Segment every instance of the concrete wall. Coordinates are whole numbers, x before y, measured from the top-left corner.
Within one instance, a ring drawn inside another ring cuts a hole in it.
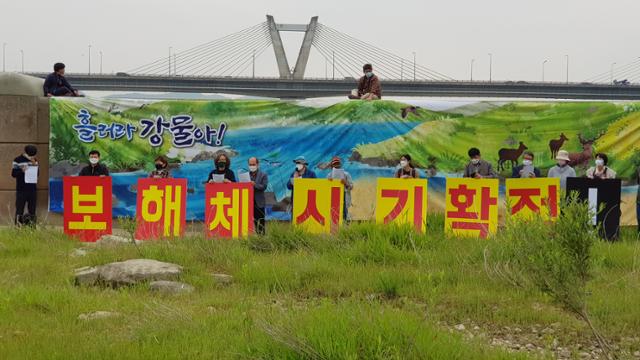
[[[49,99],[39,96],[17,95],[0,95],[0,224],[11,223],[15,212],[15,179],[11,177],[12,162],[15,157],[23,153],[25,145],[34,143],[38,148],[37,158],[39,162],[38,203],[37,213],[42,220],[47,218],[48,197],[49,121]]]

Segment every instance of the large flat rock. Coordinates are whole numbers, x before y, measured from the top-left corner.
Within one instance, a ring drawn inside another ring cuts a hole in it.
[[[140,283],[161,280],[173,280],[178,278],[182,272],[182,267],[178,265],[149,259],[133,259],[121,262],[116,262],[94,267],[87,267],[76,269],[75,274],[75,280],[77,285],[99,285],[115,287],[134,285]]]

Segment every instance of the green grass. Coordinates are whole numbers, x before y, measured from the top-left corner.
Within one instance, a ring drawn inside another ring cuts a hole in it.
[[[506,327],[527,329],[561,324],[554,336],[560,344],[577,353],[577,344],[592,343],[591,334],[583,323],[554,306],[553,301],[540,293],[516,288],[487,274],[484,268],[484,252],[488,240],[446,238],[441,230],[442,216],[430,215],[428,235],[419,235],[406,228],[382,227],[367,223],[348,225],[336,236],[314,236],[295,230],[286,224],[269,224],[267,236],[240,240],[213,240],[194,237],[148,243],[137,248],[132,245],[96,248],[83,257],[69,256],[72,250],[83,245],[53,230],[0,229],[0,358],[7,359],[167,358],[370,359],[424,358],[431,359],[490,359],[533,358],[525,353],[511,353],[489,345],[493,337],[500,336]],[[624,340],[636,336],[640,330],[640,308],[639,245],[632,230],[625,230],[622,242],[595,244],[595,274],[589,286],[588,310],[603,334],[627,351],[640,351],[640,344],[628,344]],[[153,294],[143,285],[118,290],[78,287],[73,285],[72,269],[141,257],[177,263],[185,267],[182,280],[197,287],[195,293],[173,296]],[[79,314],[100,310],[119,312],[119,317],[89,321],[77,320]],[[450,329],[458,323],[479,325],[478,335],[471,338]],[[231,286],[217,286],[210,274],[220,272],[235,276]],[[549,336],[538,339],[543,348],[552,342]]]

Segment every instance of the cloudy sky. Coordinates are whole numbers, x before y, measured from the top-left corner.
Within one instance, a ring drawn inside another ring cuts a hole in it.
[[[26,71],[49,71],[52,62],[63,61],[70,72],[86,72],[88,65],[88,45],[91,45],[92,71],[98,70],[102,50],[104,72],[126,71],[166,55],[170,46],[181,51],[265,21],[265,14],[273,14],[279,23],[304,23],[317,14],[321,23],[406,58],[416,52],[417,62],[457,79],[468,79],[471,59],[475,58],[474,79],[488,78],[489,60],[488,53],[493,53],[493,78],[511,80],[540,80],[542,63],[546,59],[546,80],[565,81],[565,54],[570,58],[570,81],[580,81],[608,71],[614,62],[619,66],[636,61],[640,58],[640,0],[465,0],[429,1],[425,0],[367,1],[238,0],[234,1],[192,0],[171,1],[99,0],[3,0],[0,25],[0,43],[6,43],[6,67],[8,71],[20,70],[23,49]],[[277,71],[272,51],[267,51],[257,60],[257,76],[275,76]],[[283,38],[290,62],[294,63],[302,35],[288,32]],[[325,62],[315,53],[306,72],[311,76],[323,77]]]

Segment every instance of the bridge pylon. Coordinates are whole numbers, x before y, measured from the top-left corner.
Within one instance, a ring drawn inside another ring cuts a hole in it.
[[[271,40],[275,55],[280,77],[282,79],[303,79],[310,54],[311,48],[316,32],[318,21],[318,16],[313,16],[308,24],[278,24],[272,15],[266,15]],[[293,71],[290,70],[288,62],[280,34],[281,31],[290,32],[303,32],[305,33]]]

